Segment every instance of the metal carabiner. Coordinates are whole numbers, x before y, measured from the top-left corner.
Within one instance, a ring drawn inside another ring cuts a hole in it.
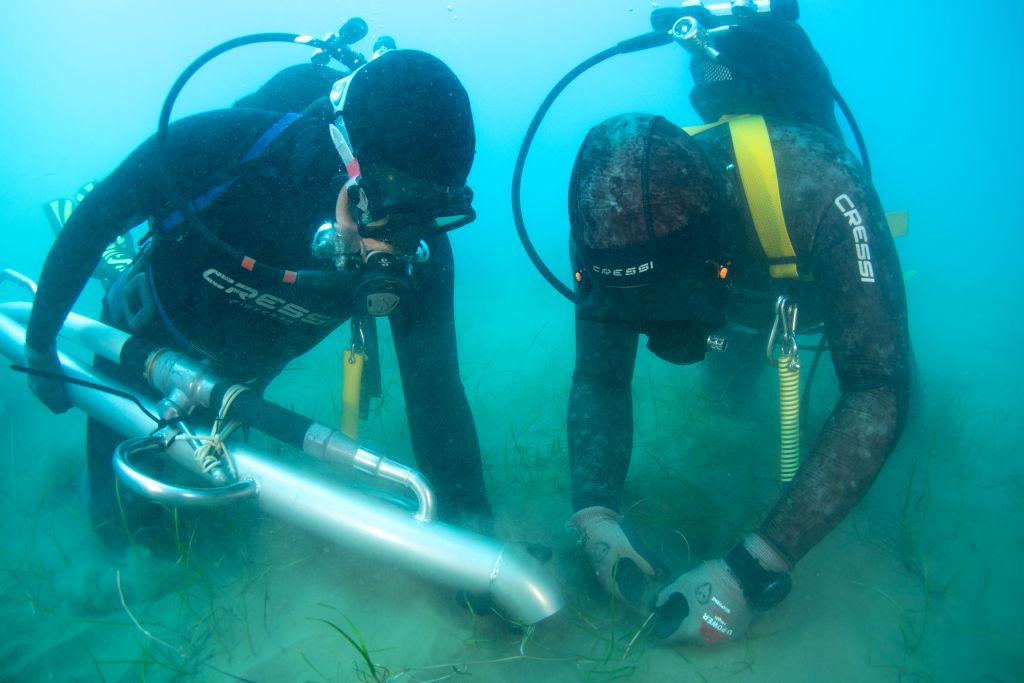
[[[791,369],[799,368],[798,346],[795,338],[797,325],[798,305],[784,295],[778,297],[775,306],[775,319],[768,340],[766,351],[768,362],[777,368],[779,364],[778,359],[785,356],[790,358],[789,365]],[[774,353],[776,344],[779,349],[779,356]]]
[[[351,331],[350,354],[348,362],[353,364],[356,362],[355,358],[357,354],[365,355],[366,344],[365,321],[361,316],[353,316],[351,323]]]

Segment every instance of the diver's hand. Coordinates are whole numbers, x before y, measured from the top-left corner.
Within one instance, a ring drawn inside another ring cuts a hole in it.
[[[609,593],[634,608],[644,610],[650,610],[655,584],[667,574],[663,564],[624,531],[620,524],[620,516],[614,511],[606,507],[594,506],[577,511],[570,520],[570,524],[580,536],[580,541],[589,557],[600,585]]]
[[[679,577],[659,594],[656,609],[657,635],[667,642],[703,645],[712,645],[741,638],[753,620],[753,610],[747,602],[737,579],[721,558],[707,562]]]
[[[54,413],[63,413],[69,410],[72,405],[67,393],[66,383],[56,378],[35,374],[28,374],[28,381],[29,386],[34,395]],[[24,351],[27,368],[58,375],[64,374],[54,345],[45,351],[36,350],[26,345]]]
[[[656,605],[657,635],[668,642],[710,646],[742,638],[758,613],[772,607],[783,599],[790,590],[789,564],[769,543],[756,534],[750,534],[724,558],[709,561],[682,575],[660,592]]]

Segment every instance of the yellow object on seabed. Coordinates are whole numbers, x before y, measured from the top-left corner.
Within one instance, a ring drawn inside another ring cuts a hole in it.
[[[366,354],[349,349],[344,352],[343,369],[341,431],[354,440],[358,438],[360,414],[360,399],[363,368],[366,360]]]

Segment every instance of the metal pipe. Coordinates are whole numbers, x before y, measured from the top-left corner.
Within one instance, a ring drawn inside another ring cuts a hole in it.
[[[357,548],[383,561],[403,567],[435,582],[478,595],[489,595],[500,612],[514,621],[525,624],[535,623],[557,612],[563,604],[560,588],[537,561],[520,548],[438,522],[422,522],[394,507],[378,503],[355,492],[329,488],[304,473],[283,467],[266,459],[255,459],[236,450],[235,459],[239,472],[260,482],[259,506],[269,513],[302,528],[314,529],[321,535],[343,546]]]
[[[37,285],[32,279],[12,269],[4,269],[0,274],[0,279],[13,282],[27,290],[34,296],[37,290]]]
[[[360,472],[392,482],[409,490],[417,500],[416,517],[425,522],[435,518],[436,499],[429,481],[419,471],[364,448],[338,431],[323,424],[312,422],[301,443],[288,443],[316,458],[352,467]],[[147,378],[161,393],[212,408],[210,397],[219,380],[204,366],[183,354],[166,349],[160,349],[151,356],[146,371]],[[75,342],[116,363],[120,361],[122,348],[131,335],[72,311],[65,321],[61,334]],[[27,302],[0,302],[0,313],[26,326],[33,306]],[[14,271],[9,271],[11,277],[21,275]],[[277,434],[270,432],[270,436],[279,438]],[[253,428],[260,429],[260,424],[254,424]]]
[[[137,468],[131,460],[135,455],[148,452],[156,456],[161,455],[168,444],[161,436],[152,435],[128,439],[120,444],[115,450],[113,461],[114,471],[120,481],[137,494],[167,505],[195,507],[221,507],[231,503],[258,495],[258,484],[251,478],[210,487],[186,487],[171,485],[147,475]]]
[[[407,488],[413,493],[417,501],[416,518],[422,521],[431,521],[435,518],[436,500],[431,485],[424,475],[417,470],[389,459],[359,445],[345,434],[319,423],[313,422],[308,430],[301,445],[302,451],[322,461],[345,464],[360,472],[398,484]]]
[[[530,555],[515,547],[444,523],[419,521],[407,513],[313,473],[289,466],[244,443],[230,444],[239,476],[254,479],[259,487],[257,502],[261,510],[313,533],[446,586],[489,596],[501,613],[519,623],[532,624],[559,611],[564,601],[558,584]],[[158,426],[127,399],[70,384],[67,391],[74,404],[95,418],[129,437],[150,434]],[[24,326],[0,313],[0,351],[15,362],[23,362]],[[61,362],[68,375],[120,388],[125,388],[91,368],[84,367],[62,354]],[[198,468],[186,443],[173,442],[166,452],[175,462],[196,472]],[[142,399],[149,409],[157,410],[152,401]]]
[[[120,362],[121,350],[131,335],[89,318],[72,312],[66,317],[61,334],[103,357],[116,363]],[[0,314],[5,315],[23,327],[27,325],[33,305],[28,302],[0,302]]]
[[[269,410],[261,420],[245,420],[253,427],[312,456],[325,461],[343,464],[376,478],[387,480],[409,489],[416,497],[418,505],[416,516],[420,520],[429,521],[435,518],[436,501],[431,486],[425,476],[416,470],[363,447],[342,432],[305,418],[309,425],[301,440],[294,441],[285,437],[275,426],[271,412],[276,413],[279,419],[284,415],[299,418],[295,413],[256,397],[251,401]],[[146,379],[161,393],[183,406],[194,404],[217,410],[220,399],[212,398],[227,385],[206,367],[186,355],[167,349],[159,349],[150,354],[145,370]],[[236,402],[240,409],[248,403],[244,398]],[[229,409],[228,418],[234,414]]]

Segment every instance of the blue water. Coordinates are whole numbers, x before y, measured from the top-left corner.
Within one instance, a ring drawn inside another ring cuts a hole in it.
[[[155,127],[166,90],[191,59],[223,39],[266,30],[324,35],[353,14],[368,20],[371,38],[383,34],[444,58],[471,93],[479,150],[470,180],[480,219],[454,235],[461,370],[476,418],[501,535],[549,544],[570,601],[563,613],[526,636],[462,612],[433,587],[267,520],[219,520],[237,541],[232,552],[199,551],[178,566],[160,567],[144,556],[114,568],[92,541],[79,491],[84,421],[80,415],[52,416],[36,403],[15,373],[5,372],[0,398],[0,680],[366,680],[368,666],[321,618],[345,627],[352,620],[390,681],[472,680],[1024,681],[1024,646],[1016,620],[1024,598],[1024,434],[1019,407],[1024,383],[1020,211],[1024,135],[1020,127],[1023,10],[1016,4],[967,6],[919,2],[803,3],[801,21],[856,115],[870,149],[875,183],[887,209],[911,211],[910,236],[898,240],[922,382],[912,425],[866,500],[796,569],[794,593],[740,644],[711,652],[661,646],[641,634],[641,619],[611,612],[592,584],[570,533],[564,422],[573,351],[570,308],[533,270],[516,241],[509,206],[511,172],[522,134],[546,91],[571,67],[619,40],[645,32],[651,3],[523,0],[516,2],[271,2],[267,0],[107,0],[91,3],[38,0],[0,9],[3,156],[0,165],[1,263],[36,278],[52,239],[40,205],[107,173]],[[698,548],[721,547],[756,523],[772,501],[772,387],[760,387],[765,400],[740,419],[710,416],[697,395],[694,369],[670,368],[642,354],[636,374],[637,448],[628,494],[642,517],[683,531]],[[607,62],[576,81],[554,107],[536,140],[524,180],[524,212],[537,246],[557,274],[567,275],[565,196],[573,155],[589,127],[615,113],[650,110],[683,125],[697,121],[685,97],[690,83],[682,50],[669,46]],[[306,59],[304,47],[259,45],[223,56],[193,79],[179,101],[177,116],[231,104],[282,67]],[[328,422],[336,405],[341,333],[292,367],[270,390],[275,399]],[[385,352],[387,400],[367,434],[372,443],[397,459],[410,457],[393,357]],[[826,415],[835,387],[821,381],[811,422]],[[99,291],[89,289],[75,310],[95,316]],[[116,590],[116,571],[136,589]],[[4,284],[4,301],[20,294]]]

